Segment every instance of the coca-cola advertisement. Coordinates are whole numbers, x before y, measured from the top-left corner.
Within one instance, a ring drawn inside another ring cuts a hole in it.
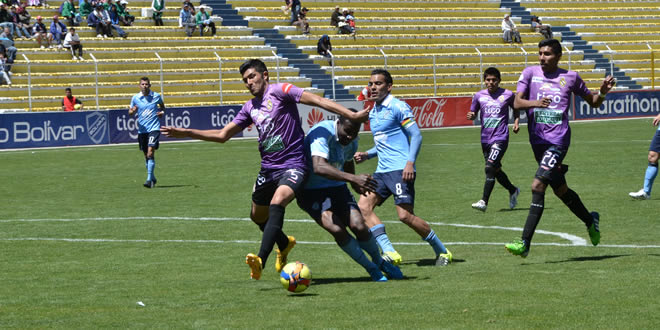
[[[472,101],[471,97],[442,97],[438,98],[425,98],[403,99],[411,108],[416,121],[420,128],[434,128],[456,126],[469,126],[474,125],[472,121],[466,119],[466,114],[469,110]],[[366,101],[363,108],[369,108],[373,106],[373,101]],[[364,130],[371,130],[367,122],[364,126]]]

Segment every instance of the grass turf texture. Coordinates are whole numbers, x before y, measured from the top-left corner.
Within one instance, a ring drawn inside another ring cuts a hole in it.
[[[313,285],[301,295],[288,294],[280,285],[271,254],[261,281],[250,280],[245,254],[258,251],[261,234],[248,220],[251,188],[260,164],[255,140],[235,140],[223,145],[203,142],[162,144],[156,155],[158,186],[151,190],[141,187],[145,177],[144,161],[137,145],[0,152],[3,206],[0,210],[0,278],[4,279],[0,295],[0,328],[134,328],[157,327],[188,328],[275,328],[294,327],[351,328],[651,328],[660,323],[657,274],[660,270],[658,196],[648,201],[632,201],[626,193],[641,189],[648,145],[654,131],[649,118],[623,121],[573,123],[573,143],[564,162],[571,165],[566,180],[580,195],[587,208],[601,212],[602,247],[572,246],[565,238],[537,233],[533,243],[556,243],[561,245],[533,245],[527,260],[509,255],[502,244],[520,236],[531,198],[530,185],[536,168],[524,125],[519,135],[513,135],[503,165],[512,182],[521,188],[518,208],[508,211],[508,193],[497,184],[486,214],[470,209],[470,204],[481,198],[484,176],[478,128],[423,131],[424,142],[418,162],[416,214],[427,220],[455,255],[455,263],[445,268],[432,267],[433,250],[396,218],[391,199],[375,211],[387,222],[387,232],[404,259],[405,280],[373,284],[366,273],[334,244],[332,237],[312,222],[286,221],[284,230],[299,241],[289,259],[307,262],[313,273]],[[584,225],[548,190],[544,215],[538,229],[571,234],[589,240]],[[294,203],[287,208],[286,219],[310,219]],[[460,224],[520,228],[516,230],[466,228],[442,224]],[[377,161],[356,166],[359,173],[372,172]],[[366,150],[372,143],[370,135],[361,135],[360,150]],[[13,221],[17,219],[70,219],[76,221]],[[647,248],[617,247],[607,245],[656,245]]]

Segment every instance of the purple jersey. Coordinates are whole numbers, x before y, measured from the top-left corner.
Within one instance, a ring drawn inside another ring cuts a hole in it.
[[[472,112],[479,112],[481,124],[481,142],[487,144],[491,144],[497,141],[508,141],[509,137],[508,127],[509,107],[513,107],[515,96],[511,91],[501,88],[499,88],[494,94],[490,94],[487,89],[482,90],[476,93],[473,98],[470,110]]]
[[[306,169],[306,165],[304,149],[304,135],[297,106],[303,93],[302,89],[288,83],[279,83],[277,84],[269,84],[267,89],[262,98],[254,98],[246,103],[234,118],[233,123],[244,129],[254,123],[259,135],[259,149],[262,160],[261,164],[262,168],[273,169],[293,168]]]
[[[532,66],[524,69],[517,83],[517,93],[522,93],[524,98],[532,101],[541,99],[547,96],[552,99],[550,106],[546,108],[532,108],[527,111],[529,118],[530,143],[535,144],[549,144],[567,147],[570,145],[570,129],[568,121],[568,113],[572,93],[584,98],[592,94],[579,75],[575,72],[559,68],[553,73],[544,73],[540,66]]]

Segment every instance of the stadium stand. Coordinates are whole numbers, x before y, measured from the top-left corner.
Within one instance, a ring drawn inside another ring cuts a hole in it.
[[[282,0],[204,0],[205,4],[211,6],[218,26],[217,37],[187,37],[176,21],[181,3],[168,3],[164,16],[164,26],[155,26],[149,17],[140,17],[150,0],[129,1],[128,10],[137,17],[134,25],[126,28],[129,38],[99,39],[91,27],[83,26],[78,28],[85,50],[85,61],[72,61],[68,52],[52,49],[40,49],[33,40],[16,39],[19,52],[13,70],[12,87],[1,85],[0,109],[28,109],[29,94],[33,111],[58,110],[64,87],[74,87],[78,97],[86,101],[86,109],[91,109],[97,95],[100,109],[125,108],[131,95],[137,92],[137,81],[142,75],[151,77],[154,91],[163,91],[167,106],[219,105],[221,88],[223,104],[239,104],[250,98],[241,81],[237,69],[239,63],[252,56],[265,59],[274,80],[278,61],[280,78],[319,94],[340,99],[353,99],[365,85],[372,68],[387,66],[396,81],[395,95],[404,97],[470,95],[481,86],[481,73],[487,66],[497,66],[503,73],[502,87],[513,89],[522,69],[537,62],[537,43],[543,37],[530,29],[531,15],[541,16],[544,24],[551,24],[555,35],[570,52],[564,52],[563,65],[579,72],[591,89],[598,86],[603,77],[613,71],[619,80],[618,88],[649,88],[660,83],[660,77],[653,81],[651,50],[660,49],[660,10],[656,1],[624,1],[500,0],[423,0],[399,1],[367,0],[355,1],[305,0],[303,4],[307,9],[312,34],[306,35],[288,24],[291,16],[282,12]],[[357,35],[337,34],[337,29],[329,25],[330,15],[337,5],[355,10]],[[501,19],[508,12],[519,28],[524,43],[511,45],[502,42]],[[326,59],[316,54],[316,42],[324,34],[331,36],[335,67],[330,66]],[[33,18],[41,14],[48,24],[62,0],[52,0],[50,8],[28,8]],[[218,54],[222,61],[222,87],[219,86]],[[160,84],[161,64],[164,84]],[[332,94],[333,76],[337,83]]]

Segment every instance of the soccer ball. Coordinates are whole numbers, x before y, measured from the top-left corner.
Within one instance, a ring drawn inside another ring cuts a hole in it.
[[[75,104],[74,107],[75,110],[79,110],[82,106],[79,104]]]
[[[311,278],[312,280],[311,272],[308,266],[302,262],[296,261],[297,262],[288,263],[282,270],[280,276],[280,281],[285,289],[291,292],[298,293],[302,292],[308,288],[311,284]]]

